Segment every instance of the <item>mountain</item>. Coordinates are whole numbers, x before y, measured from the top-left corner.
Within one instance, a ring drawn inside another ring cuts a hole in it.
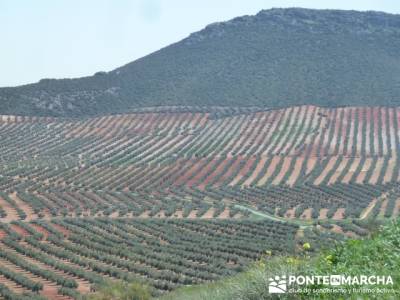
[[[0,114],[55,116],[84,116],[126,112],[139,107],[168,106],[244,106],[277,107],[306,104],[325,106],[364,105],[400,106],[400,16],[378,12],[366,12],[331,10],[314,10],[298,8],[264,10],[253,16],[244,16],[225,22],[211,24],[201,31],[192,34],[185,39],[110,72],[98,72],[93,76],[75,79],[44,79],[37,83],[18,87],[0,88]]]

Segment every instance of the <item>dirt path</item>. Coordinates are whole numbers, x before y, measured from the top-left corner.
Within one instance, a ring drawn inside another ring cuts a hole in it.
[[[368,205],[361,214],[360,217],[360,219],[364,219],[368,217],[368,216],[375,206],[379,198],[376,198],[372,200]]]
[[[235,207],[240,209],[250,211],[253,215],[268,219],[274,221],[281,222],[285,222],[295,224],[300,226],[300,228],[303,228],[311,226],[313,225],[309,223],[310,222],[300,220],[281,218],[283,217],[278,217],[264,212],[260,212],[256,210],[245,206],[239,205],[235,205]]]

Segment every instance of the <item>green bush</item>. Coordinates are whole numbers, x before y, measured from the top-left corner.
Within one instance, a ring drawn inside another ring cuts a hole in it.
[[[147,300],[151,298],[150,292],[147,286],[135,282],[129,283],[120,281],[116,282],[109,282],[105,285],[101,286],[97,292],[87,297],[87,300],[111,300],[109,299],[118,300]]]

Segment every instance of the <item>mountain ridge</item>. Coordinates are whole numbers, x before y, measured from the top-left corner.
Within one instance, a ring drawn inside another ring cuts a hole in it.
[[[365,12],[334,10],[315,10],[299,8],[261,10],[257,15],[238,17],[226,22],[214,23],[180,41],[109,72],[98,72],[94,75],[75,79],[43,79],[37,83],[16,87],[0,88],[0,114],[56,116],[87,116],[126,112],[137,107],[162,106],[244,106],[277,107],[308,104],[324,106],[361,105],[379,105],[396,106],[400,104],[400,56],[397,52],[400,47],[400,15],[377,12]]]

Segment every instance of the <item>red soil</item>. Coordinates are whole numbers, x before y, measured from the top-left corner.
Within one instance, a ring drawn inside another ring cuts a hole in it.
[[[280,184],[286,173],[288,172],[292,159],[295,159],[291,157],[285,157],[284,160],[282,167],[279,173],[274,179],[272,183],[272,184],[276,185]]]
[[[208,183],[213,180],[214,177],[221,173],[224,169],[233,159],[224,159],[217,167],[214,171],[209,174],[199,186],[199,189],[203,190]]]
[[[319,213],[318,219],[322,220],[327,219],[327,215],[328,209],[326,208],[322,208]]]
[[[347,157],[352,155],[352,151],[354,139],[354,135],[357,134],[354,132],[355,130],[356,109],[354,108],[351,109],[350,129],[349,136],[345,137],[348,141],[346,152]]]
[[[183,174],[178,178],[176,179],[174,183],[175,185],[179,185],[185,183],[195,172],[197,173],[202,168],[206,161],[207,160],[203,158],[201,159],[200,159],[196,162]],[[187,162],[188,164],[190,163],[188,162]]]
[[[64,237],[68,237],[70,233],[70,231],[64,227],[58,224],[54,223],[52,223],[51,226],[55,228],[58,231],[64,235]]]
[[[288,209],[286,213],[284,215],[285,218],[289,219],[293,219],[295,216],[295,211],[296,207],[295,207]]]
[[[50,233],[44,228],[41,226],[37,224],[31,224],[29,225],[38,232],[42,234],[43,234],[45,240],[46,238],[47,240],[47,236],[48,237]]]
[[[223,182],[232,176],[232,174],[235,174],[237,169],[240,164],[240,162],[244,159],[240,156],[238,156],[234,158],[235,160],[234,162],[224,174],[225,175],[221,176],[219,180],[217,181],[216,186],[220,186]]]
[[[252,156],[246,162],[244,166],[239,172],[238,174],[229,185],[234,185],[244,176],[246,176],[249,172],[251,168],[256,160],[256,157]]]
[[[305,159],[304,157],[297,157],[296,160],[295,164],[294,169],[287,182],[285,183],[288,184],[289,186],[293,186],[296,182],[300,174],[301,169]]]
[[[13,230],[24,237],[31,235],[28,233],[30,232],[28,232],[23,228],[19,226],[14,224],[10,224],[11,229]]]
[[[244,183],[245,186],[249,186],[250,184],[254,182],[254,181],[257,177],[260,172],[263,168],[267,160],[267,157],[262,157],[256,167],[254,171],[250,176]]]
[[[376,184],[379,178],[380,174],[381,173],[385,157],[380,157],[377,162],[375,168],[372,173],[372,175],[369,181],[370,184]]]
[[[186,183],[187,186],[191,187],[195,185],[200,183],[199,180],[204,176],[207,174],[210,174],[211,170],[215,167],[216,163],[218,163],[218,159],[212,159],[209,163],[204,166],[195,176]]]
[[[303,213],[301,214],[300,219],[304,219],[309,220],[312,218],[312,210],[314,209],[310,208],[306,208],[308,209],[305,209]]]
[[[338,208],[337,210],[332,217],[332,219],[337,220],[342,220],[344,217],[345,208]]]
[[[379,117],[378,114],[380,108],[375,107],[372,112],[374,125],[374,145],[374,151],[376,151],[372,154],[377,154],[379,153],[378,142],[379,133],[378,122]]]

